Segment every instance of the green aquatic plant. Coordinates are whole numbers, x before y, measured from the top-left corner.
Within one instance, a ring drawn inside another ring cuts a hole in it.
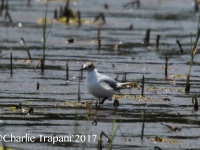
[[[110,138],[109,150],[112,150],[113,142],[115,135],[116,137],[116,131],[117,133],[118,125],[116,128],[115,123],[116,125],[116,119],[114,119],[112,125],[112,129],[111,133]]]
[[[46,57],[46,44],[49,33],[50,33],[53,22],[51,23],[49,31],[47,33],[47,16],[48,6],[48,2],[46,2],[45,9],[44,19],[43,28],[43,44],[42,48],[43,52],[41,62],[41,66],[42,74],[44,74],[44,70]]]
[[[43,52],[42,60],[41,63],[42,61],[41,66],[42,73],[44,73],[45,59],[46,44],[46,39],[47,41],[46,35],[47,21],[47,7],[48,3],[46,3],[45,15],[44,19],[43,30],[43,48],[42,46]]]
[[[117,121],[116,117],[113,121],[110,135],[109,137],[105,132],[101,131],[100,136],[98,140],[98,148],[96,149],[101,150],[102,150],[103,146],[102,145],[103,139],[102,141],[103,136],[106,137],[107,141],[109,144],[109,148],[107,149],[112,150],[113,145],[113,141],[116,135],[116,133],[119,128],[120,124],[119,123],[116,127],[116,119]],[[121,121],[120,122],[121,124]]]
[[[188,93],[189,93],[190,89],[190,85],[189,82],[191,73],[191,69],[193,64],[193,61],[197,51],[199,38],[200,36],[200,15],[199,17],[198,26],[196,36],[195,42],[191,53],[191,59],[189,69],[187,78],[186,83],[185,92]]]

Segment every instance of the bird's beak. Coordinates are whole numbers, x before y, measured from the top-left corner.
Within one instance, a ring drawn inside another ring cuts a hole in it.
[[[87,70],[86,69],[86,67],[82,66],[82,69],[81,67],[79,71]]]
[[[88,65],[83,64],[80,70],[80,71],[87,70],[88,70]]]
[[[79,68],[79,71],[83,71],[84,69],[85,68],[81,68],[80,70]]]

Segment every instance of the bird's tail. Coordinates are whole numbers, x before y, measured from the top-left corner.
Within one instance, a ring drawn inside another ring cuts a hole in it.
[[[127,82],[123,83],[117,83],[117,89],[126,89],[136,87],[138,87],[138,83],[134,82]]]

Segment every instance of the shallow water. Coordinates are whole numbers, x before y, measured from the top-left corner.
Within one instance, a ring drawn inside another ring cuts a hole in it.
[[[113,123],[115,130],[118,126],[113,142],[113,149],[154,149],[158,147],[162,149],[196,149],[200,147],[199,141],[200,135],[199,127],[200,123],[199,116],[199,111],[193,111],[192,96],[199,98],[199,71],[199,53],[196,54],[191,74],[191,94],[185,94],[184,90],[191,57],[191,36],[194,43],[198,20],[198,13],[194,13],[192,1],[188,0],[166,0],[141,0],[141,8],[124,8],[123,5],[129,0],[107,1],[88,0],[87,2],[78,0],[71,2],[70,7],[75,11],[80,10],[83,18],[92,19],[103,11],[106,17],[106,24],[102,26],[101,35],[102,44],[100,52],[97,48],[97,24],[84,24],[80,26],[54,22],[52,27],[48,26],[49,34],[47,42],[45,74],[41,74],[40,67],[34,70],[39,60],[42,56],[42,26],[36,23],[37,19],[43,18],[45,10],[45,2],[31,0],[31,7],[26,7],[27,1],[9,0],[9,11],[13,20],[12,24],[4,20],[4,16],[0,16],[0,49],[2,55],[12,50],[13,58],[13,77],[10,76],[10,55],[0,58],[0,110],[1,136],[6,136],[8,141],[11,134],[21,137],[25,135],[34,136],[34,142],[5,142],[6,146],[12,149],[67,149],[98,149],[98,139],[102,131],[111,137]],[[96,110],[95,105],[96,99],[88,93],[85,84],[85,76],[80,82],[81,100],[82,104],[78,103],[78,96],[79,70],[84,61],[94,61],[99,71],[115,78],[119,75],[118,81],[122,81],[125,73],[127,81],[134,81],[140,84],[144,74],[145,79],[145,98],[140,98],[141,89],[137,88],[122,90],[118,99],[121,104],[116,110],[113,106],[113,101],[106,101],[102,107]],[[65,4],[64,0],[48,3],[48,18],[52,18],[54,10]],[[73,140],[56,142],[42,140],[42,135],[50,137],[59,137],[69,136]],[[26,49],[19,45],[21,36],[25,39],[26,45],[30,50],[33,61],[29,63]],[[169,59],[168,73],[171,80],[165,80],[165,55],[168,51]],[[143,42],[147,29],[151,29],[150,44],[147,48]],[[141,134],[144,109],[145,111],[145,124],[143,142],[141,138]],[[181,131],[173,131],[161,123],[182,128]],[[12,108],[22,102],[24,113]],[[156,49],[156,37],[159,33],[161,37],[159,49]],[[175,40],[180,40],[184,51],[182,55]],[[69,65],[69,80],[66,82],[66,64],[67,60]],[[109,144],[103,136],[103,148],[108,149]],[[116,52],[113,47],[121,42],[122,44],[120,50]],[[26,113],[31,106],[35,113],[28,115]],[[74,38],[75,42],[71,44],[67,43],[69,38]],[[163,142],[155,141],[156,137],[163,138]],[[104,3],[109,4],[109,9],[104,9]],[[97,125],[91,125],[96,117]],[[40,85],[40,89],[36,90],[37,81]],[[89,101],[93,101],[92,105],[85,105]],[[133,30],[127,29],[133,23]],[[84,139],[81,143],[80,137]],[[170,101],[163,100],[169,98]]]

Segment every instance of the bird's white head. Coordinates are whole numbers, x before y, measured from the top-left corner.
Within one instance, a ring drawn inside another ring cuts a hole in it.
[[[84,70],[93,71],[95,68],[94,64],[91,62],[85,62],[80,70]]]

